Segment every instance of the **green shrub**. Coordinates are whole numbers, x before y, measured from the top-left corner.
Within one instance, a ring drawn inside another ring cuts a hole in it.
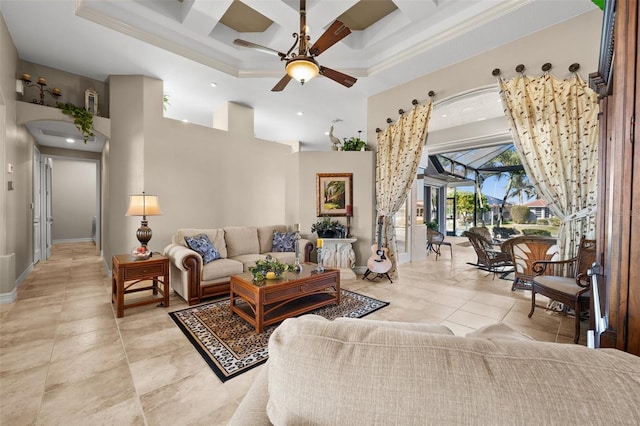
[[[542,229],[538,229],[532,228],[530,229],[523,229],[522,232],[525,235],[533,235],[546,236],[551,237],[551,235],[550,231]]]
[[[548,219],[540,218],[542,219],[537,219],[537,220],[536,224],[541,225],[549,225],[549,221]]]
[[[512,219],[515,223],[520,224],[527,223],[530,215],[530,209],[525,206],[513,206],[510,211]]]
[[[554,216],[549,219],[549,223],[553,226],[557,226],[556,227],[560,226],[561,222],[561,220],[557,217]]]

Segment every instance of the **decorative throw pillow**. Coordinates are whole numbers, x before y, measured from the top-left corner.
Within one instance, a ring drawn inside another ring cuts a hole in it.
[[[277,252],[293,252],[295,249],[295,233],[282,233],[274,230],[273,234],[272,247],[272,251]]]
[[[217,259],[221,258],[220,254],[205,234],[201,234],[191,237],[185,235],[185,241],[188,247],[200,254],[203,260],[203,264],[206,264]]]

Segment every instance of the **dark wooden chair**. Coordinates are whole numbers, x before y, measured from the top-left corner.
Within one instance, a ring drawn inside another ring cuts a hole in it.
[[[505,241],[502,245],[502,251],[509,253],[514,267],[514,278],[511,290],[514,291],[518,289],[531,289],[533,279],[536,274],[533,269],[533,262],[541,260],[548,261],[555,260],[559,260],[559,256],[556,238],[537,236],[516,236]]]
[[[470,264],[494,274],[493,275],[494,280],[497,273],[501,273],[503,276],[512,271],[513,264],[511,260],[511,256],[507,253],[500,250],[495,250],[493,244],[482,236],[473,232],[466,231],[465,235],[469,240],[477,255],[478,259],[476,264]]]
[[[588,274],[588,270],[596,260],[596,240],[588,240],[583,237],[580,242],[576,256],[570,259],[557,261],[535,261],[532,266],[536,275],[532,280],[531,310],[529,314],[529,319],[533,314],[536,306],[535,301],[536,294],[541,294],[552,300],[557,301],[573,309],[575,316],[575,330],[574,343],[578,343],[580,335],[580,321],[582,312],[589,309],[590,301],[590,280]]]
[[[453,255],[452,250],[452,243],[444,241],[445,237],[442,233],[436,230],[427,227],[427,243],[426,247],[428,256],[432,251],[435,255],[436,261],[441,254],[441,246],[449,246],[450,249],[451,259]]]

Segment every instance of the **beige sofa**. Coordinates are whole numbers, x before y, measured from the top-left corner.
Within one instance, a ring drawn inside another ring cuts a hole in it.
[[[485,327],[464,337],[454,336],[445,326],[370,321],[363,319],[341,319],[329,321],[321,317],[307,315],[284,321],[272,334],[269,344],[269,359],[230,421],[230,425],[421,425],[448,425],[471,424],[481,425],[550,424],[636,424],[640,416],[640,357],[612,349],[589,349],[579,345],[536,342],[502,324]]]
[[[171,244],[164,248],[163,254],[170,258],[170,280],[172,288],[191,305],[199,303],[202,299],[229,293],[230,276],[248,271],[248,268],[255,265],[256,260],[263,259],[269,255],[283,263],[293,264],[295,259],[295,252],[272,252],[273,231],[287,232],[287,225],[259,226],[233,226],[215,229],[204,229],[184,228],[180,229],[173,235]],[[221,258],[203,265],[202,257],[197,252],[190,249],[185,242],[185,237],[191,237],[200,234],[206,234],[220,254]],[[300,261],[309,261],[313,245],[309,240],[301,239],[299,243]]]

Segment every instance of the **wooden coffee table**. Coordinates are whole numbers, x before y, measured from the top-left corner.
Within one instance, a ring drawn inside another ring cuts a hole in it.
[[[277,323],[287,318],[299,315],[320,307],[334,303],[338,305],[340,301],[340,274],[338,269],[328,269],[321,273],[315,272],[316,264],[304,263],[302,273],[285,272],[280,278],[258,282],[253,281],[251,273],[246,273],[230,276],[230,311],[238,315],[255,327],[257,333],[261,333],[265,325]]]

